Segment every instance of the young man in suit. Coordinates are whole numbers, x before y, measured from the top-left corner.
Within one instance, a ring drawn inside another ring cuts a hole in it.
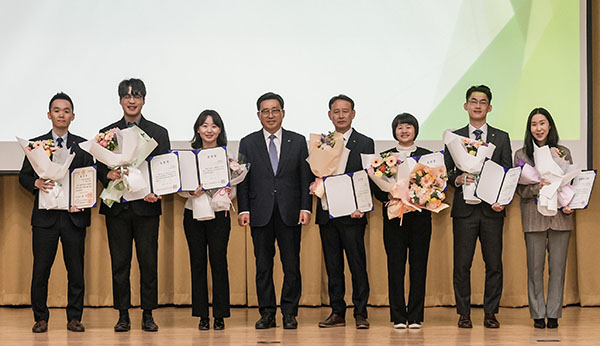
[[[158,305],[157,280],[157,256],[159,221],[161,213],[161,198],[150,192],[143,200],[115,203],[110,207],[102,203],[100,209],[100,214],[105,215],[111,261],[113,286],[113,298],[114,308],[119,310],[119,318],[113,329],[117,332],[125,332],[130,330],[130,320],[128,310],[131,306],[130,283],[130,272],[132,256],[132,244],[135,239],[136,252],[140,270],[140,275],[142,319],[142,330],[152,332],[158,331],[158,326],[153,319],[152,312]],[[99,131],[103,132],[116,127],[122,129],[136,125],[157,142],[158,146],[148,156],[153,156],[168,153],[170,149],[170,143],[167,130],[161,126],[146,119],[142,114],[142,108],[145,103],[146,89],[142,79],[132,79],[121,81],[118,87],[120,102],[124,115],[120,120],[105,127]],[[120,169],[111,169],[98,161],[98,178],[106,188],[110,180],[117,180],[121,178]]]
[[[31,291],[31,300],[35,321],[32,331],[36,333],[46,332],[48,327],[49,311],[47,306],[48,282],[51,270],[56,255],[59,238],[62,244],[64,261],[68,274],[67,330],[82,333],[85,329],[81,322],[84,297],[84,252],[86,229],[90,224],[90,209],[79,209],[73,206],[68,210],[46,210],[38,208],[39,192],[48,193],[56,186],[55,182],[43,180],[36,174],[27,158],[25,158],[19,176],[19,181],[22,186],[35,195],[33,210],[31,219],[33,252],[34,258]],[[57,147],[67,147],[76,154],[70,166],[70,169],[90,166],[94,164],[91,156],[79,148],[78,143],[85,141],[85,139],[69,132],[69,127],[75,116],[72,100],[67,94],[61,92],[55,95],[50,99],[48,117],[52,123],[52,130],[46,134],[32,139],[31,141],[52,139]]]
[[[273,280],[273,260],[275,253],[274,244],[277,240],[284,274],[284,280],[280,301],[284,329],[296,329],[298,308],[301,292],[300,262],[299,257],[302,225],[308,224],[311,218],[312,198],[309,193],[309,186],[312,176],[306,159],[308,155],[306,137],[282,128],[282,121],[285,115],[284,102],[280,95],[270,92],[259,97],[257,101],[258,116],[263,128],[241,139],[238,152],[252,165],[244,182],[238,185],[238,204],[239,214],[238,221],[241,226],[250,226],[256,260],[256,286],[261,317],[255,324],[256,329],[275,328],[276,301]]]
[[[356,210],[352,215],[330,219],[328,212],[323,210],[320,199],[317,204],[316,221],[319,226],[328,280],[329,295],[332,312],[326,320],[319,322],[319,327],[325,328],[345,325],[346,304],[344,300],[345,292],[344,261],[344,250],[352,276],[354,316],[357,329],[369,329],[369,325],[366,307],[370,291],[366,267],[366,258],[364,242],[365,229],[367,222],[366,214]],[[354,101],[346,95],[341,94],[330,99],[328,115],[334,126],[336,131],[342,134],[346,146],[350,151],[344,174],[363,170],[361,154],[374,154],[374,141],[352,128],[352,122],[355,116]]]
[[[482,202],[476,205],[466,204],[463,195],[462,186],[475,183],[475,176],[461,171],[457,168],[449,152],[445,150],[445,162],[449,175],[448,182],[455,187],[455,191],[451,215],[453,219],[454,253],[454,268],[453,279],[457,311],[460,316],[458,323],[459,328],[473,328],[470,316],[470,299],[471,293],[470,272],[477,239],[479,237],[485,266],[484,323],[485,328],[499,328],[499,323],[495,316],[498,311],[499,303],[501,297],[503,281],[502,264],[502,231],[505,214],[504,207],[496,203],[492,205]],[[506,168],[510,168],[512,164],[512,152],[508,133],[493,127],[486,123],[487,114],[492,110],[491,100],[492,96],[490,89],[486,85],[473,86],[467,90],[464,108],[469,114],[469,124],[453,132],[459,135],[473,139],[493,143],[496,147],[491,159]]]

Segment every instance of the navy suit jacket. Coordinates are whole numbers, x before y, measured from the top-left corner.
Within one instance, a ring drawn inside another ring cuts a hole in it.
[[[273,172],[265,139],[262,129],[242,138],[239,145],[239,154],[251,165],[248,174],[243,182],[237,186],[238,212],[250,212],[250,227],[262,227],[268,224],[272,216],[274,205],[276,200],[283,222],[288,226],[294,226],[298,225],[300,210],[312,210],[312,197],[309,192],[309,187],[312,177],[307,161],[308,154],[307,143],[305,137],[296,133],[282,129],[282,134],[278,168],[275,175]]]
[[[374,154],[374,141],[370,138],[353,129],[353,130],[346,144],[346,148],[350,149],[350,152],[344,173],[352,173],[363,169],[362,163],[361,154]],[[318,198],[316,217],[316,224],[323,225],[329,222],[329,215],[328,211],[324,211],[321,206],[321,202]],[[361,218],[356,218],[354,219],[349,216],[335,218],[346,224],[367,224],[367,219],[366,215]]]
[[[35,180],[39,178],[27,158],[25,156],[19,176],[19,181],[21,185],[35,196],[31,220],[31,226],[38,227],[49,228],[55,224],[59,213],[68,213],[74,226],[81,228],[89,226],[90,222],[91,209],[87,208],[80,212],[73,213],[63,210],[51,210],[39,209],[39,190],[34,186]],[[93,166],[94,162],[92,156],[78,147],[78,143],[87,140],[69,132],[67,138],[67,142],[66,147],[71,149],[75,156],[69,168],[73,169],[82,167]],[[53,139],[51,131],[44,135],[31,139],[31,141]]]
[[[447,148],[445,148],[444,157],[446,167],[448,171],[448,183],[453,186],[455,190],[451,214],[452,217],[465,217],[470,216],[474,208],[481,207],[483,214],[489,217],[505,217],[505,210],[498,212],[494,211],[489,204],[483,201],[477,205],[470,205],[465,203],[462,191],[462,186],[457,187],[455,183],[456,177],[464,173],[457,168]],[[492,127],[488,123],[487,143],[493,143],[496,147],[491,159],[505,168],[512,168],[512,153],[510,141],[508,133]],[[468,125],[453,132],[464,137],[470,137]]]
[[[111,208],[101,202],[100,210],[100,214],[107,215],[118,215],[125,207],[131,207],[135,214],[141,216],[156,216],[161,215],[161,199],[154,203],[147,202],[143,200],[135,200],[137,201],[114,203]],[[167,130],[163,127],[146,119],[142,115],[138,127],[155,140],[159,145],[150,153],[149,157],[168,153],[170,149],[170,142]],[[98,178],[105,188],[110,180],[106,177],[110,169],[104,164],[98,161],[97,165],[98,169]],[[127,125],[124,117],[118,121],[100,130],[100,132],[104,132],[116,127],[120,129],[126,129]]]

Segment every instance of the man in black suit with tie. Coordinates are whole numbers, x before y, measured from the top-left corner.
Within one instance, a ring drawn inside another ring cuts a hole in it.
[[[270,92],[261,96],[257,101],[258,116],[263,128],[242,138],[239,145],[239,154],[252,164],[245,181],[238,185],[238,204],[239,214],[238,221],[241,226],[250,226],[256,260],[256,285],[261,318],[256,322],[255,329],[266,329],[275,327],[276,300],[273,281],[273,260],[275,253],[274,244],[277,240],[284,274],[284,280],[280,301],[284,329],[297,329],[298,306],[301,294],[300,254],[301,228],[310,222],[312,203],[312,198],[309,193],[309,186],[312,176],[306,159],[308,155],[307,144],[305,137],[297,133],[285,130],[281,126],[285,115],[284,102],[280,95]]]
[[[131,306],[130,281],[130,272],[132,256],[132,244],[135,239],[136,252],[140,271],[142,322],[142,330],[152,332],[158,331],[158,326],[153,319],[152,312],[158,305],[157,251],[158,241],[159,220],[161,213],[161,198],[150,192],[143,200],[115,203],[110,207],[102,203],[100,209],[100,214],[105,215],[111,261],[113,285],[113,298],[114,308],[119,310],[119,318],[113,329],[117,332],[130,331],[130,320],[128,310]],[[120,120],[100,130],[104,132],[114,128],[124,129],[136,125],[159,144],[148,156],[153,156],[168,153],[170,149],[170,143],[167,130],[163,127],[146,119],[142,114],[142,108],[145,102],[146,89],[142,79],[123,80],[119,85],[118,90],[120,101],[124,114]],[[121,178],[120,169],[111,169],[98,161],[98,178],[106,188],[110,180],[117,180]]]
[[[84,293],[84,252],[86,229],[90,224],[90,209],[80,209],[75,206],[68,210],[51,210],[39,209],[39,192],[47,193],[55,187],[56,182],[40,179],[27,158],[25,158],[19,176],[19,182],[26,189],[35,195],[33,210],[31,219],[33,252],[34,258],[31,289],[31,299],[35,322],[32,331],[36,333],[42,333],[47,331],[47,322],[49,318],[49,311],[47,306],[48,282],[51,270],[56,255],[59,238],[62,244],[64,261],[68,274],[67,330],[82,333],[85,329],[81,321],[83,309]],[[85,141],[85,139],[69,132],[68,128],[74,117],[72,99],[66,94],[61,92],[53,96],[49,104],[48,118],[52,121],[52,129],[49,133],[32,139],[31,141],[52,139],[57,147],[65,146],[76,154],[69,169],[91,166],[94,164],[91,156],[79,148],[78,143]]]
[[[328,280],[329,295],[332,312],[327,319],[319,323],[319,327],[325,328],[345,325],[346,304],[344,299],[345,293],[344,260],[344,250],[352,276],[354,315],[357,329],[366,329],[370,328],[366,308],[370,291],[366,267],[366,256],[364,242],[364,237],[367,220],[365,214],[357,210],[349,216],[339,217],[330,219],[328,212],[323,210],[320,199],[317,204],[316,222],[319,226]],[[362,165],[361,154],[374,154],[374,141],[352,128],[352,122],[355,116],[354,101],[346,95],[341,94],[330,99],[328,116],[334,125],[336,132],[342,133],[346,147],[350,152],[344,173],[356,172],[363,169]]]
[[[475,177],[471,174],[460,171],[456,166],[449,152],[445,150],[445,162],[449,175],[448,182],[455,187],[455,191],[451,215],[453,219],[454,253],[454,269],[453,278],[457,312],[460,316],[458,323],[459,328],[473,328],[470,316],[470,301],[471,295],[470,274],[477,238],[479,238],[485,265],[484,323],[485,328],[499,328],[499,323],[495,316],[498,310],[503,284],[502,259],[502,231],[505,214],[504,207],[496,203],[492,205],[482,202],[474,205],[465,203],[462,186],[475,183]],[[491,102],[492,96],[490,89],[486,85],[473,86],[467,90],[464,108],[469,114],[469,124],[453,132],[461,136],[492,143],[496,146],[491,160],[509,169],[512,165],[512,152],[508,133],[492,127],[486,123],[487,113],[492,110]]]

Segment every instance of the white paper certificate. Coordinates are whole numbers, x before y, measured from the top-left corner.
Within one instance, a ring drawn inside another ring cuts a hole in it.
[[[368,175],[365,171],[358,171],[353,174],[352,179],[354,189],[354,193],[356,200],[357,208],[362,212],[368,212],[373,210],[373,204]]]
[[[512,168],[506,171],[502,166],[490,160],[489,160],[484,163],[476,189],[476,196],[480,199],[491,205],[497,202],[501,205],[507,205],[512,201],[518,182],[520,175],[521,169],[520,167]]]
[[[323,181],[328,204],[330,217],[337,217],[350,215],[357,209],[352,182],[352,178],[346,174],[327,177]]]
[[[181,191],[194,191],[200,184],[198,176],[198,172],[196,155],[196,151],[186,150],[182,150],[177,152],[179,160],[179,165],[181,181]]]
[[[592,190],[596,174],[594,170],[588,171],[583,171],[577,175],[574,179],[572,184],[575,189],[575,193],[569,205],[570,209],[583,209],[587,207]]]
[[[94,207],[96,204],[96,169],[94,165],[89,167],[85,167],[74,169],[71,173],[71,201],[70,205],[81,209]]]
[[[229,185],[229,167],[226,148],[224,147],[216,147],[218,148],[203,149],[198,152],[198,165],[200,181],[204,190],[225,187]]]
[[[504,179],[498,198],[497,202],[501,205],[507,205],[511,203],[517,187],[521,172],[521,167],[515,167],[508,170],[505,175]]]
[[[153,192],[157,195],[164,195],[174,193],[180,190],[181,184],[179,173],[179,168],[178,157],[176,153],[169,153],[152,157],[150,161],[150,165],[152,188]]]

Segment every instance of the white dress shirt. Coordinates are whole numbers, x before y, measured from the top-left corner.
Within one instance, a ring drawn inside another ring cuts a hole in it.
[[[278,160],[280,156],[280,155],[282,131],[282,128],[278,128],[280,129],[274,133],[275,137],[273,140],[274,143],[276,148]],[[263,134],[265,138],[265,140],[267,151],[269,151],[270,138],[271,134],[263,128]]]
[[[485,142],[487,142],[487,140],[488,126],[486,122],[481,128],[479,128],[483,133],[482,132],[481,139]],[[475,134],[473,132],[477,129],[469,123],[468,128],[469,126],[469,138],[475,140],[476,138]]]

